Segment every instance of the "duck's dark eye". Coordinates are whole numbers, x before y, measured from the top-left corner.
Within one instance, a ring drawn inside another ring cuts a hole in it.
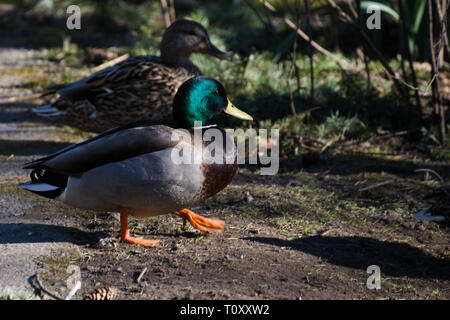
[[[217,96],[220,96],[220,94],[218,89],[217,89],[212,92],[212,93]]]

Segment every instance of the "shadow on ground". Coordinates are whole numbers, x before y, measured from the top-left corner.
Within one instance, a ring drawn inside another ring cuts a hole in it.
[[[334,237],[312,236],[310,237],[301,238],[290,240],[284,240],[276,238],[260,237],[245,238],[245,240],[254,241],[266,244],[282,247],[286,247],[319,257],[332,264],[357,269],[361,269],[365,270],[369,265],[378,265],[384,275],[396,277],[409,277],[416,278],[450,280],[450,259],[440,259],[429,255],[420,250],[405,243],[382,241],[365,237]]]
[[[67,242],[79,245],[82,245],[96,243],[101,238],[106,236],[106,234],[102,232],[93,232],[91,231],[87,232],[74,228],[61,226],[42,224],[15,223],[7,224],[0,223],[0,244],[29,243],[60,242]]]
[[[445,180],[450,177],[450,165],[444,161],[415,161],[403,159],[388,159],[382,155],[357,153],[352,154],[351,153],[344,155],[325,155],[326,160],[317,159],[311,163],[305,164],[304,157],[298,157],[285,160],[280,162],[280,172],[295,172],[300,170],[311,173],[316,173],[327,172],[327,174],[345,176],[363,173],[386,173],[409,178],[413,175],[421,176],[413,171],[424,168],[434,170]]]

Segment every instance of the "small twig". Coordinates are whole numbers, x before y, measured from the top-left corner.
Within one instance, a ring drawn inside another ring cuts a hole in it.
[[[355,187],[359,185],[367,182],[367,179],[362,179],[364,180],[359,180],[354,183],[353,186]]]
[[[317,106],[310,108],[302,111],[297,114],[297,116],[299,116],[307,113],[311,113],[313,111],[317,110],[321,108],[321,106]]]
[[[442,9],[437,0],[435,2],[435,3],[440,20],[440,25],[442,26],[443,32],[442,36],[444,43],[446,53],[448,58],[450,59],[450,46],[448,37],[447,32],[447,24],[443,22],[447,21],[447,18],[450,1],[446,0],[447,2],[446,7],[445,5],[445,1],[442,3],[443,5]],[[445,13],[442,12],[443,9],[445,9]]]
[[[445,113],[441,98],[439,78],[437,76],[439,72],[438,57],[442,50],[443,42],[441,38],[441,42],[437,57],[436,56],[434,48],[433,35],[433,19],[432,0],[427,0],[428,13],[429,21],[428,29],[429,33],[429,39],[430,61],[432,69],[432,77],[429,86],[432,84],[432,94],[433,98],[432,101],[434,112],[438,117],[439,121],[439,140],[441,145],[443,145],[445,141],[446,132],[445,117]]]
[[[444,183],[445,180],[435,171],[431,169],[424,168],[422,169],[418,169],[413,172],[429,172],[433,174],[437,177],[438,177],[441,182]]]
[[[301,85],[300,72],[297,63],[297,62],[295,57],[294,65],[296,79],[297,85],[296,91],[298,96],[300,96]],[[300,9],[297,1],[295,6],[296,10],[296,24],[299,25],[300,15]],[[295,51],[295,56],[296,56],[297,49],[297,47]],[[297,36],[296,35],[295,40],[297,40]],[[297,46],[297,43],[296,44]]]
[[[309,48],[308,53],[310,65],[310,106],[314,106],[315,102],[314,85],[314,69],[313,52],[311,44],[312,39],[311,30],[310,15],[311,15],[309,7],[308,0],[304,0],[305,8],[307,17],[306,22],[306,26],[307,32],[309,39]],[[297,25],[299,24],[297,20]]]
[[[161,6],[164,23],[166,28],[168,28],[171,24],[171,20],[170,11],[166,0],[160,0],[160,4]]]
[[[379,204],[380,202],[379,200],[367,199],[350,198],[345,198],[347,199],[341,199],[344,201],[353,201],[358,202],[356,201],[362,202],[366,202],[375,204]]]
[[[436,64],[436,70],[430,80],[425,87],[425,89],[418,88],[416,83],[416,85],[412,85],[408,83],[400,77],[399,77],[397,73],[391,73],[386,69],[384,65],[382,66],[390,78],[391,77],[395,81],[399,81],[403,85],[410,89],[418,92],[420,96],[428,93],[430,88],[434,82],[437,78],[439,72]],[[446,24],[443,22],[441,30],[441,37],[439,41],[440,46],[437,54],[438,58],[444,46],[445,41],[446,29]],[[446,21],[447,17],[447,13],[449,8],[450,1],[448,0],[445,14],[442,21]],[[340,10],[343,12],[332,0],[326,0],[330,3],[334,4],[336,10]],[[345,20],[345,17],[341,16],[343,20],[349,23],[353,22]],[[400,14],[404,17],[402,10],[400,10]],[[405,19],[401,17],[402,21]]]
[[[370,156],[396,156],[400,155],[398,153],[388,152],[368,152],[350,151],[343,151],[344,153],[352,155]]]
[[[317,149],[312,147],[310,147],[306,145],[300,140],[299,139],[299,143],[302,148],[313,152],[317,152]]]
[[[354,18],[358,18],[359,17],[359,13],[357,13],[355,9],[354,9],[352,5],[351,0],[346,0],[347,4],[348,7]],[[358,4],[357,7],[359,7]]]
[[[367,35],[361,27],[356,23],[332,0],[327,0],[328,4],[334,9],[336,10],[342,20],[350,25],[356,29],[362,37],[368,46],[375,54],[382,64],[386,72],[393,81],[401,95],[407,97],[404,87],[400,83],[398,74],[394,71],[385,57],[381,52],[374,44]]]
[[[322,153],[327,149],[333,144],[341,139],[341,135],[337,135],[339,136],[336,136],[327,141],[325,145],[321,148],[320,153]]]
[[[92,71],[93,72],[95,73],[105,69],[123,61],[124,61],[129,58],[129,54],[128,53],[113,59],[100,65],[93,68]]]
[[[383,181],[360,189],[358,190],[359,192],[366,191],[372,189],[389,184],[394,182],[398,180],[399,179],[391,179],[389,180]]]
[[[377,136],[373,137],[376,139],[385,139],[394,137],[403,136],[410,134],[413,131],[407,130],[403,130],[405,131],[400,131],[388,134]]]
[[[291,89],[290,80],[292,73],[294,70],[294,66],[296,63],[296,55],[297,41],[297,37],[294,38],[292,57],[292,61],[291,64],[286,80],[287,85],[289,93],[291,111],[293,116],[296,117],[297,113],[296,112],[295,103],[293,93]]]
[[[141,272],[137,279],[136,280],[136,281],[138,284],[141,280],[143,276],[146,272],[147,271],[147,267],[145,267]]]
[[[306,34],[288,18],[284,18],[284,21],[291,29],[295,30],[298,35],[314,48],[321,53],[329,57],[335,61],[340,65],[342,65],[349,69],[357,70],[358,68],[344,58],[341,58],[335,55],[321,46],[316,42],[310,39],[307,34]],[[260,0],[264,7],[273,12],[278,11],[271,4],[264,0]]]
[[[371,87],[371,80],[370,73],[369,58],[366,52],[365,53],[366,49],[362,43],[361,39],[362,40],[361,38],[360,40],[361,44],[360,44],[362,59],[361,59],[364,63],[365,68],[367,77],[367,89],[368,91]],[[361,0],[357,0],[359,1],[356,1],[357,7],[357,16],[358,23],[361,29],[363,27],[362,14],[361,4]],[[352,7],[351,4],[349,2],[349,7],[353,8]]]
[[[173,23],[176,19],[176,14],[175,9],[174,0],[169,0],[169,12],[171,20]]]
[[[440,141],[433,135],[432,134],[428,136],[429,139],[433,141],[436,145],[440,145]]]
[[[409,31],[409,23],[406,18],[405,10],[403,4],[403,0],[399,0],[399,10],[400,16],[402,23],[402,27],[404,42],[404,48],[403,48],[406,53],[406,57],[407,57],[410,69],[413,85],[416,89],[418,86],[417,79],[411,52],[408,41],[409,34],[408,29]],[[419,110],[420,114],[422,114],[422,108],[418,90],[414,90],[414,95],[416,102],[416,104]]]

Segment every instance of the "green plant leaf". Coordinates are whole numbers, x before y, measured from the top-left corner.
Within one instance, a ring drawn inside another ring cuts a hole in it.
[[[408,42],[410,51],[413,52],[414,50],[414,44],[416,36],[418,32],[424,15],[426,0],[417,0],[408,2],[410,7],[412,3],[412,7],[413,9],[411,13],[411,9],[407,7],[410,10],[406,10],[408,15],[408,21],[410,21],[410,37],[408,37]]]
[[[380,10],[381,11],[385,13],[392,18],[395,22],[399,22],[399,15],[395,10],[388,6],[384,4],[374,1],[362,1],[361,4],[361,9],[365,11],[371,6],[378,6]]]
[[[420,27],[422,20],[425,8],[425,5],[426,1],[424,0],[417,0],[415,1],[414,2],[414,9],[413,13],[414,15],[412,20],[413,22],[411,28],[412,34],[416,34],[418,31]]]

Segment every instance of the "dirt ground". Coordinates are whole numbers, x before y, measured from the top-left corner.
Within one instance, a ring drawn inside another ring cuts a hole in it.
[[[13,97],[31,95],[30,82],[56,71],[37,51],[20,49],[0,49],[0,263],[0,297],[12,299],[50,299],[67,296],[76,270],[80,270],[81,288],[72,299],[81,299],[96,288],[108,286],[116,290],[115,299],[436,299],[448,299],[450,295],[450,234],[448,226],[414,219],[413,214],[437,203],[421,200],[425,194],[443,183],[434,176],[414,171],[422,168],[431,169],[448,182],[450,171],[448,163],[434,163],[413,159],[364,155],[332,156],[316,160],[310,165],[302,158],[282,163],[280,173],[274,176],[260,176],[257,168],[242,167],[231,185],[199,207],[191,209],[204,216],[223,219],[226,223],[224,233],[203,234],[189,226],[183,227],[182,221],[176,216],[164,216],[152,218],[131,218],[130,225],[133,234],[161,240],[157,247],[149,249],[118,242],[115,238],[119,230],[119,223],[115,215],[75,209],[55,201],[42,198],[17,188],[15,184],[28,180],[27,171],[20,169],[24,163],[87,137],[85,133],[44,121],[29,112],[34,102],[14,102]],[[381,270],[379,289],[369,289],[367,268],[374,264]],[[374,188],[380,181],[386,183]]]

